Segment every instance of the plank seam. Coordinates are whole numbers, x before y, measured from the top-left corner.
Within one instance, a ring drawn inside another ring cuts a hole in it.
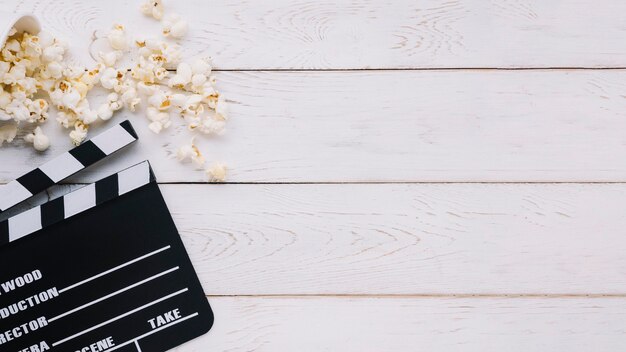
[[[622,299],[626,299],[626,293],[606,294],[598,294],[588,293],[586,294],[229,294],[209,294],[205,296],[208,298],[235,298],[239,297],[244,298],[391,298],[408,298],[425,299],[432,298],[436,299],[441,298],[461,298],[466,299],[470,298],[483,299],[501,298],[510,299],[518,299],[522,298],[534,299],[538,298],[547,299],[579,298],[602,299],[611,298]]]
[[[582,185],[586,184],[595,185],[626,185],[626,181],[344,181],[322,181],[300,182],[224,182],[220,183],[204,182],[157,182],[161,185],[258,185],[262,186],[267,185],[418,185],[422,184],[429,185],[471,185],[475,184],[494,185]],[[58,185],[70,186],[75,185],[79,186],[94,183],[92,182],[74,182],[70,183],[59,183]],[[0,182],[0,186],[6,185],[9,182]]]
[[[385,71],[470,71],[518,71],[565,70],[625,70],[626,66],[599,67],[585,66],[546,66],[544,67],[421,67],[409,68],[395,67],[386,68],[382,67],[374,68],[327,68],[321,69],[299,68],[246,68],[224,69],[213,68],[213,72],[336,72]],[[172,68],[167,71],[175,71]]]

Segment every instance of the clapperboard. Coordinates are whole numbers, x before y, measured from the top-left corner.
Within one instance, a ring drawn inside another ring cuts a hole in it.
[[[213,323],[213,314],[159,189],[149,163],[145,161],[129,168],[0,222],[0,351],[27,352],[62,351],[66,352],[143,351],[165,351],[208,332]],[[137,136],[130,123],[126,121],[0,188],[0,213],[137,140]]]

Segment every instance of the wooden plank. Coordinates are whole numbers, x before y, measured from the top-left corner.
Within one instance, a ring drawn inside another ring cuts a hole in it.
[[[472,0],[439,1],[385,0],[356,2],[347,0],[321,2],[308,0],[301,1],[277,0],[251,3],[243,0],[219,0],[208,3],[204,0],[166,1],[167,11],[181,13],[191,24],[191,33],[183,42],[186,54],[192,56],[214,56],[217,68],[224,69],[338,69],[462,67],[626,67],[626,53],[623,49],[623,39],[626,35],[622,14],[626,11],[626,3],[618,0],[595,1],[591,7],[585,0],[559,1],[527,0],[523,1],[491,2]],[[7,10],[32,11],[41,18],[46,28],[71,40],[78,61],[89,62],[88,47],[95,53],[98,46],[90,46],[94,33],[99,37],[115,22],[125,23],[135,33],[159,35],[159,27],[156,22],[143,17],[136,9],[139,1],[129,4],[124,0],[97,1],[63,0],[1,0],[0,5]]]
[[[430,298],[426,299],[404,298],[305,298],[222,297],[209,299],[216,313],[216,322],[213,330],[208,334],[177,349],[181,352],[216,350],[221,351],[409,351],[422,350],[443,351],[591,351],[606,352],[620,350],[625,344],[626,303],[625,299],[582,299],[578,298],[544,299],[478,299]]]
[[[375,185],[162,185],[162,190],[207,293],[211,295],[332,294],[552,294],[626,294],[626,244],[624,240],[626,184],[382,184]]]
[[[225,136],[213,138],[198,138],[198,143],[209,161],[217,160],[227,163],[232,169],[229,182],[370,182],[509,181],[513,182],[590,181],[626,181],[626,142],[622,131],[626,130],[625,70],[609,71],[468,71],[284,72],[223,72],[218,75],[219,86],[231,102],[231,119]],[[206,175],[176,161],[173,156],[177,147],[189,141],[191,134],[174,118],[175,127],[159,135],[150,133],[143,115],[123,113],[115,121],[130,117],[140,134],[139,144],[107,165],[94,169],[73,181],[90,181],[147,158],[151,161],[161,182],[202,182],[207,180]],[[71,147],[69,141],[54,121],[48,121],[46,128],[53,142],[51,149],[42,155],[20,144],[0,148],[0,179],[5,183]],[[103,129],[94,127],[94,134]]]
[[[626,184],[394,184],[352,185],[160,185],[207,295],[218,295],[522,295],[529,296],[580,295],[607,296],[626,295],[626,245],[623,240],[626,220],[622,206],[626,197]],[[66,185],[53,189],[49,195],[52,199],[77,186]],[[46,196],[34,198],[33,206],[46,201]]]

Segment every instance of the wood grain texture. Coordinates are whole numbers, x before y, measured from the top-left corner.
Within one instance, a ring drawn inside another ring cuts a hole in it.
[[[187,57],[212,56],[218,72],[219,88],[230,101],[232,118],[225,136],[197,140],[208,160],[225,162],[231,167],[230,183],[306,183],[300,184],[161,185],[163,193],[216,314],[216,327],[208,334],[176,350],[180,351],[488,351],[614,351],[623,348],[626,334],[626,245],[624,241],[626,184],[544,184],[470,183],[430,184],[421,182],[626,182],[626,137],[625,70],[583,70],[563,68],[626,68],[624,2],[616,1],[462,0],[440,1],[342,0],[338,1],[280,0],[266,2],[185,0],[167,1],[168,11],[180,13],[191,22],[191,34],[180,42]],[[136,12],[139,1],[0,0],[3,9],[37,13],[46,29],[71,41],[71,61],[87,64],[103,46],[105,32],[115,22],[126,24],[131,34],[158,35],[159,25]],[[144,159],[150,160],[161,183],[205,182],[205,174],[175,161],[172,153],[192,136],[179,124],[159,137],[149,132],[141,113],[118,115],[113,122],[93,128],[92,135],[125,118],[132,120],[141,137],[139,144],[69,181],[90,182]],[[0,150],[0,183],[7,182],[72,147],[52,120],[45,127],[54,145],[41,155],[20,143]],[[30,202],[35,205],[77,185],[62,185]],[[557,70],[478,70],[474,68],[561,68]]]
[[[623,348],[626,319],[626,301],[622,299],[467,299],[357,298],[274,298],[254,297],[250,298],[210,297],[210,301],[216,313],[216,324],[210,333],[177,349],[186,352],[211,350],[240,352],[247,351],[361,351],[365,352],[426,350],[446,352],[450,351],[554,351],[615,351]]]
[[[620,278],[626,275],[626,246],[623,240],[623,229],[626,225],[623,207],[626,197],[626,184],[368,184],[334,185],[161,185],[161,189],[192,260],[208,295],[403,295],[426,296],[440,295],[501,296],[626,296],[626,282]],[[48,196],[35,197],[30,205],[36,205],[81,186],[64,184],[51,190]]]
[[[475,71],[261,72],[223,72],[218,75],[219,86],[231,102],[231,119],[225,136],[197,139],[208,160],[225,162],[232,168],[229,182],[400,182],[483,181],[487,182],[626,181],[626,138],[623,132],[626,128],[626,71]],[[176,126],[156,136],[147,129],[146,119],[140,114],[122,113],[115,121],[130,117],[140,134],[140,141],[135,149],[109,162],[114,167],[100,167],[82,175],[73,181],[91,181],[147,158],[151,161],[161,182],[205,182],[206,174],[176,161],[173,155],[179,146],[189,141],[192,135],[174,118]],[[53,144],[50,150],[41,155],[20,143],[0,149],[0,180],[6,182],[70,148],[69,140],[53,120],[44,129],[50,133]],[[92,136],[113,123],[109,122],[104,128],[94,128]]]
[[[208,295],[267,295],[400,294],[405,295],[470,294],[542,294],[615,295],[626,294],[626,281],[617,278],[626,276],[626,245],[624,241],[626,185],[619,184],[607,185],[478,184],[416,185],[389,184],[381,185],[161,185],[162,191]]]
[[[491,67],[626,67],[626,53],[623,49],[623,39],[626,35],[622,14],[626,11],[626,3],[618,0],[595,1],[592,6],[585,0],[564,1],[518,0],[497,1],[465,0],[440,1],[384,0],[297,1],[287,0],[268,1],[226,0],[211,1],[199,0],[167,1],[168,11],[181,13],[193,25],[190,34],[183,42],[186,54],[194,56],[213,56],[219,69],[357,69],[378,68]],[[86,62],[90,59],[87,53],[93,37],[102,37],[103,31],[116,22],[124,23],[135,33],[158,35],[158,24],[141,15],[137,9],[139,1],[112,0],[107,1],[59,0],[1,0],[2,8],[34,12],[42,19],[47,29],[72,40],[76,60]]]

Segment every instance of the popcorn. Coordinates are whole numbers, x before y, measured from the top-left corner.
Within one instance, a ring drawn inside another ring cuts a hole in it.
[[[167,70],[160,65],[148,60],[142,56],[139,56],[139,61],[131,70],[131,75],[135,80],[151,84],[156,83],[160,79],[157,77],[162,77],[164,78],[167,74]]]
[[[124,91],[124,92],[121,97],[121,99],[124,104],[131,112],[135,112],[136,110],[137,105],[141,104],[141,100],[138,96],[137,91],[134,87],[131,87]]]
[[[164,11],[164,7],[162,1],[163,0],[149,0],[140,6],[140,10],[144,15],[151,16],[155,19],[160,20],[162,19]]]
[[[11,103],[12,99],[13,99],[11,94],[10,93],[3,90],[1,91],[0,92],[0,108],[3,109],[4,109]],[[0,117],[0,120],[7,121],[1,118],[3,117]]]
[[[188,96],[183,106],[183,113],[190,114],[197,116],[201,115],[204,111],[204,106],[202,105],[202,101],[203,97],[201,95],[195,94],[194,95]]]
[[[117,93],[112,93],[107,96],[107,104],[110,108],[112,111],[116,111],[120,110],[123,106],[119,96]]]
[[[5,111],[4,110],[0,110],[0,121],[9,121],[13,119],[13,116],[9,114]]]
[[[74,125],[74,130],[70,132],[70,138],[73,144],[76,146],[80,145],[84,140],[85,139],[87,134],[88,128],[85,124],[80,121],[76,121]]]
[[[20,80],[24,79],[26,76],[26,68],[24,64],[16,63],[4,76],[3,83],[7,85],[14,85]]]
[[[132,52],[136,55],[131,71],[115,67],[125,54],[131,52],[125,26],[117,24],[105,35],[111,49],[97,54],[97,64],[88,70],[84,66],[68,65],[64,57],[68,48],[66,43],[44,32],[34,35],[18,32],[12,28],[5,44],[0,50],[0,121],[11,121],[0,125],[0,144],[12,141],[15,137],[20,124],[34,124],[32,132],[23,137],[39,151],[46,150],[51,142],[38,125],[48,120],[51,105],[56,111],[56,121],[63,127],[71,130],[69,134],[72,143],[78,145],[85,140],[90,125],[99,120],[105,121],[112,118],[116,112],[124,108],[134,112],[144,102],[146,106],[145,115],[149,122],[148,127],[156,134],[171,126],[171,112],[178,114],[189,130],[205,134],[220,134],[224,131],[228,112],[228,104],[215,88],[216,80],[212,73],[212,68],[208,59],[199,59],[183,63],[180,46],[160,39],[135,39]],[[171,38],[182,38],[188,31],[188,23],[178,15],[172,14],[162,21],[163,36]],[[190,143],[179,148],[176,153],[180,161],[191,161],[197,168],[204,168],[205,160],[192,138]],[[163,4],[161,0],[152,0],[141,5],[142,12],[159,20],[163,19]],[[97,85],[109,92],[106,101],[93,109],[87,95]],[[211,180],[224,181],[227,169],[219,163],[206,170]],[[176,67],[176,72],[171,75],[166,68]]]
[[[47,64],[41,72],[41,74],[42,78],[46,78],[59,79],[62,77],[63,73],[63,69],[62,65],[55,61],[52,61]]]
[[[215,107],[216,117],[223,120],[227,119],[228,109],[228,105],[225,100],[222,96],[219,96]]]
[[[85,70],[84,67],[72,66],[68,66],[63,69],[63,76],[68,80],[75,80],[82,76]]]
[[[170,96],[170,101],[171,105],[178,109],[178,110],[182,112],[183,108],[186,104],[187,100],[187,96],[183,94],[178,93]]]
[[[112,118],[114,112],[109,105],[110,104],[103,104],[97,109],[97,113],[98,117],[104,121],[106,121]]]
[[[62,127],[67,128],[74,125],[74,124],[77,120],[78,119],[75,113],[71,111],[64,111],[62,110],[58,112],[56,120]]]
[[[115,51],[107,52],[99,52],[98,55],[99,62],[103,64],[107,67],[113,67],[116,63],[122,56],[122,52],[117,50],[113,50]]]
[[[121,88],[119,87],[122,83],[125,76],[125,72],[116,70],[116,69],[109,67],[104,70],[104,71],[100,77],[100,83],[103,88],[111,90],[117,90]]]
[[[142,81],[137,84],[137,89],[140,94],[149,96],[155,94],[158,89],[157,85],[150,84]]]
[[[40,127],[36,127],[33,133],[29,134],[24,137],[25,141],[32,144],[36,150],[42,152],[49,148],[50,142],[49,138],[45,135]]]
[[[44,31],[40,31],[37,35],[39,39],[40,46],[43,48],[47,48],[55,43],[55,39],[52,35],[51,33]],[[14,34],[10,34],[11,37]]]
[[[224,182],[226,178],[227,173],[227,169],[226,166],[220,163],[215,163],[217,164],[214,164],[206,170],[210,182]]]
[[[199,123],[195,125],[191,124],[188,126],[192,130],[197,130],[204,134],[209,135],[214,134],[218,135],[223,133],[225,129],[225,123],[223,120],[219,120],[211,118],[202,118]]]
[[[9,39],[5,44],[5,45],[1,52],[2,56],[6,61],[10,62],[14,62],[19,58],[15,55],[21,50],[21,47],[17,39]]]
[[[188,30],[188,25],[187,21],[183,20],[178,14],[173,14],[169,16],[163,22],[163,27],[162,32],[165,37],[182,38],[187,34]]]
[[[116,24],[107,36],[109,44],[114,50],[118,50],[122,51],[128,49],[128,40],[126,36],[125,28],[123,25]]]
[[[76,114],[78,118],[84,125],[88,125],[94,122],[98,119],[98,113],[90,108],[89,100],[81,100],[78,105],[76,109]]]
[[[41,60],[44,62],[59,62],[63,61],[63,57],[65,53],[66,49],[65,43],[55,39],[51,45],[44,48],[42,53]]]
[[[30,117],[29,122],[33,123],[34,122],[42,123],[46,121],[48,117],[48,113],[49,105],[47,101],[43,99],[37,99],[35,100],[31,100],[27,106],[30,113]]]
[[[177,151],[177,159],[182,162],[184,162],[187,160],[191,160],[194,165],[199,168],[203,168],[205,163],[205,159],[202,155],[199,149],[195,146],[193,137],[189,144],[181,146]]]
[[[159,90],[157,92],[150,97],[149,96],[148,102],[151,106],[156,108],[161,111],[163,111],[168,110],[171,106],[171,104],[170,97],[166,95],[163,91]]]
[[[25,104],[25,100],[21,101],[16,99],[11,102],[5,109],[5,111],[13,116],[15,120],[19,122],[28,120],[30,116],[30,112]]]
[[[2,124],[4,125],[0,125],[0,146],[2,146],[4,142],[10,143],[13,141],[17,134],[17,124]]]
[[[87,92],[92,89],[95,85],[99,83],[100,78],[104,71],[106,66],[102,63],[100,63],[93,69],[82,73],[78,79],[79,83],[85,85],[87,89]]]
[[[169,113],[160,111],[156,108],[151,106],[146,109],[146,115],[151,122],[148,127],[155,133],[158,134],[164,129],[168,128],[171,124]]]
[[[183,62],[177,65],[176,75],[172,77],[169,81],[168,86],[173,88],[184,89],[192,81],[193,75],[192,67],[188,64]]]
[[[211,74],[212,68],[208,61],[205,59],[199,59],[195,60],[191,67],[192,67],[192,72],[194,75],[197,74],[204,74],[202,75],[208,76]]]
[[[182,54],[178,45],[173,45],[165,43],[162,44],[160,51],[161,51],[161,55],[166,59],[166,62],[172,65],[176,65],[181,61],[182,55]]]
[[[110,119],[116,111],[120,110],[123,106],[119,96],[117,93],[112,93],[107,96],[107,103],[100,106],[97,110],[97,114],[99,118],[105,121]]]
[[[9,71],[11,67],[11,65],[9,62],[1,61],[0,62],[0,81],[3,81],[5,76]]]
[[[193,87],[203,87],[206,82],[208,78],[203,74],[195,74],[192,76],[191,83]]]
[[[53,91],[49,94],[53,103],[56,104],[59,109],[66,110],[70,110],[75,111],[78,104],[81,99],[81,93],[73,87],[71,82],[64,80],[58,82]]]
[[[42,48],[39,42],[39,37],[31,35],[27,33],[24,33],[22,42],[20,44],[23,50],[27,57],[39,57],[42,53]]]

